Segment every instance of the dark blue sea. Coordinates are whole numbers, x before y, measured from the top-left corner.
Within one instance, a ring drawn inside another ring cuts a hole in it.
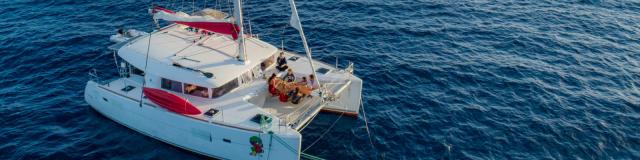
[[[450,0],[339,0],[325,1],[300,0],[296,3],[315,58],[333,65],[337,56],[343,68],[351,60],[356,66],[355,73],[364,80],[364,105],[374,146],[369,143],[363,115],[356,119],[345,117],[305,153],[331,159],[640,159],[640,1],[594,0],[466,1]],[[170,0],[160,1],[14,0],[0,0],[0,159],[203,159],[207,158],[152,139],[111,121],[90,108],[83,98],[84,85],[89,79],[88,72],[94,68],[104,77],[118,77],[107,40],[120,27],[151,31],[152,20],[146,9],[153,3],[177,10],[190,11],[204,7],[229,9],[228,0],[188,1]],[[278,46],[284,41],[284,47],[299,52],[303,50],[300,39],[294,29],[287,26],[290,13],[287,0],[245,0],[245,17],[251,24],[252,32],[264,40]],[[303,149],[317,139],[340,116],[322,113],[303,133]]]

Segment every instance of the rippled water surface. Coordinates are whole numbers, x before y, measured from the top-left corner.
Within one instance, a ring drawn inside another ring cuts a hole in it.
[[[640,159],[640,44],[640,1],[506,1],[346,0],[324,1],[298,0],[297,5],[315,58],[333,64],[337,55],[344,67],[349,60],[355,63],[357,75],[364,79],[364,101],[375,148],[370,145],[362,119],[341,118],[340,124],[305,152],[331,159],[502,159]],[[90,69],[97,68],[105,78],[117,76],[108,46],[108,36],[121,26],[148,31],[152,29],[151,17],[145,12],[151,2],[126,1],[101,2],[69,0],[44,1],[0,0],[0,112],[0,159],[91,159],[114,158],[141,159],[201,159],[206,158],[160,142],[119,125],[93,111],[83,99],[83,91]],[[284,37],[286,48],[302,52],[301,44],[293,28],[282,29],[289,19],[287,0],[245,0],[245,15],[262,39],[278,46]],[[339,116],[322,114],[303,132],[303,147],[310,145]],[[192,3],[174,0],[153,2],[175,9],[192,10]],[[204,6],[226,8],[227,0],[196,1],[197,9]]]

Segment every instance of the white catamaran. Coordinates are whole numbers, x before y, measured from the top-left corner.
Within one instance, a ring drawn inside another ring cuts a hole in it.
[[[96,111],[118,123],[153,138],[187,150],[211,157],[225,159],[298,159],[305,155],[301,149],[301,132],[319,112],[326,111],[357,116],[361,103],[362,80],[353,75],[353,63],[343,69],[313,60],[297,12],[294,1],[290,0],[292,14],[289,24],[300,32],[306,55],[301,55],[278,48],[244,32],[241,0],[233,0],[233,16],[217,10],[206,9],[190,14],[174,11],[156,6],[150,9],[157,26],[159,20],[174,22],[150,33],[134,31],[121,31],[110,39],[120,42],[110,46],[120,77],[110,80],[102,80],[94,70],[90,75],[94,78],[85,85],[85,99]],[[288,72],[285,68],[293,69]]]

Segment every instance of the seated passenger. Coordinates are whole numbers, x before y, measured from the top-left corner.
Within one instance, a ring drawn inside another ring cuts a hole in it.
[[[270,84],[268,90],[270,94],[271,92],[272,96],[278,95],[276,94],[278,93],[276,88],[275,87],[275,86]]]
[[[274,82],[273,81],[275,77],[276,79],[276,75],[277,74],[273,73],[272,74],[267,80],[268,85],[275,85],[273,84]]]
[[[268,91],[274,96],[278,94],[278,90],[276,88],[277,85],[280,81],[278,77],[277,78],[275,73],[273,73],[268,79]]]
[[[297,83],[298,85],[302,86],[306,86],[308,82],[307,81],[306,77],[302,77],[302,80]]]
[[[281,92],[279,96],[279,100],[282,102],[287,102],[289,98],[288,95],[283,92]]]
[[[184,92],[188,94],[191,94],[195,92],[193,91],[195,91],[197,87],[196,86],[191,84],[187,84],[185,87]]]
[[[284,52],[281,52],[279,56],[277,58],[277,64],[276,69],[280,70],[278,71],[283,71],[287,69],[288,69],[286,58],[285,56],[284,58]]]
[[[295,75],[293,73],[292,69],[288,69],[288,70],[287,74],[282,78],[287,82],[294,82],[295,80]]]
[[[291,97],[295,94],[297,94],[299,90],[298,88],[300,88],[294,85],[296,84],[290,84],[288,88],[288,96]]]
[[[300,91],[299,93],[299,88],[297,88],[292,92],[294,93],[290,96],[291,98],[291,102],[294,104],[299,104],[299,103],[302,98],[303,96],[304,98],[304,93],[303,95]]]
[[[204,89],[205,90],[200,90],[199,95],[199,96],[203,97],[208,98],[209,96],[208,90]]]
[[[308,85],[310,88],[314,90],[319,88],[319,84],[317,83],[313,74],[309,75],[309,81]]]

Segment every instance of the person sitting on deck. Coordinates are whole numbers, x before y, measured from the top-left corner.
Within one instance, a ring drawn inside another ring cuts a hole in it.
[[[276,69],[280,70],[278,71],[283,71],[287,69],[288,69],[287,61],[285,55],[284,57],[284,52],[281,52],[279,56],[277,58],[277,64]]]
[[[289,68],[287,74],[282,78],[287,82],[294,82],[295,80],[295,75],[293,73],[292,69]]]
[[[286,86],[286,90],[288,91],[287,93],[289,94],[286,94],[290,97],[291,97],[295,94],[297,94],[299,86],[298,87],[297,83],[288,83]]]
[[[287,94],[290,88],[290,87],[287,82],[284,81],[279,79],[277,76],[276,78],[274,78],[275,89],[276,94],[274,95],[278,95],[281,102],[287,102],[289,98]]]
[[[286,84],[286,82],[279,82],[278,87],[277,86],[279,93],[279,100],[282,102],[287,102],[289,98],[289,96],[287,94],[287,89],[289,88]]]
[[[311,74],[310,76],[309,74],[309,79],[308,86],[313,90],[317,89],[318,87],[319,89],[319,84],[317,83],[313,74]]]
[[[292,92],[291,97],[290,95],[291,99],[291,102],[294,104],[299,104],[300,100],[305,96],[304,94],[300,92],[300,87],[296,87]]]
[[[306,86],[308,82],[307,81],[306,77],[303,76],[301,82],[300,80],[297,84],[302,86]]]
[[[276,74],[275,73],[271,73],[273,74],[268,78],[267,83],[270,85],[274,85],[273,82],[273,80],[276,78]]]
[[[274,72],[268,79],[267,81],[268,85],[268,90],[271,94],[275,96],[276,95],[278,94],[278,90],[276,88],[277,81],[279,81],[278,78]]]

